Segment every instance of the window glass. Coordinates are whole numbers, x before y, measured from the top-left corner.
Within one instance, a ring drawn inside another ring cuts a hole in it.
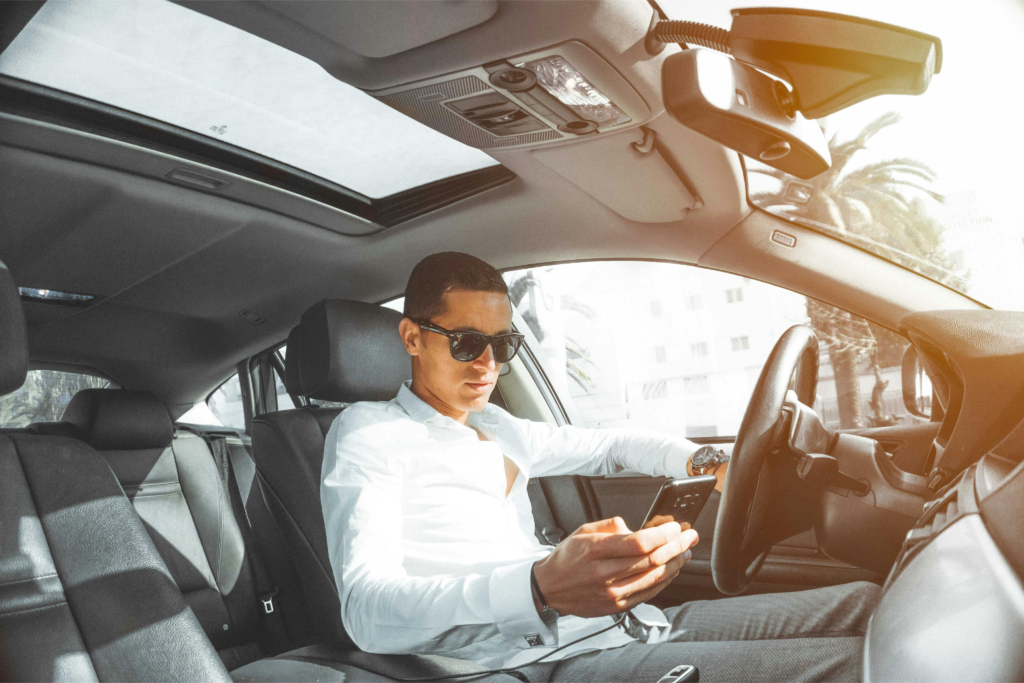
[[[211,394],[206,403],[215,422],[205,423],[245,430],[245,411],[243,403],[239,378],[236,373]],[[184,416],[180,421],[185,421]],[[197,424],[205,424],[201,422]]]
[[[832,168],[809,180],[794,177],[745,158],[749,199],[758,207],[874,253],[964,293],[991,307],[1024,311],[1024,226],[1019,205],[1020,173],[1013,160],[1024,156],[1024,137],[1010,121],[1018,120],[1024,105],[1024,92],[1015,68],[1024,27],[1024,3],[1007,0],[976,0],[965,13],[963,4],[922,0],[791,0],[784,5],[840,13],[893,24],[939,37],[943,43],[941,69],[933,76],[926,92],[918,96],[892,95],[874,97],[816,121],[824,131]],[[658,0],[668,17],[730,27],[732,3]],[[742,6],[778,6],[777,0],[747,0]]]
[[[567,403],[576,423],[591,427],[637,426],[670,432],[691,438],[735,436],[767,356],[784,331],[797,323],[809,324],[819,336],[821,365],[815,409],[830,428],[855,428],[891,425],[914,420],[904,408],[901,391],[901,359],[908,342],[903,337],[848,313],[781,288],[724,273],[676,264],[622,261],[567,264],[505,273],[514,302],[541,346],[533,350],[559,394]],[[663,315],[654,317],[641,302],[651,300],[652,293],[658,293]]]
[[[89,2],[47,2],[0,57],[0,73],[78,95],[136,113],[275,159],[373,198],[380,198],[445,178],[498,164],[490,156],[444,135],[396,111],[357,88],[334,77],[315,62],[247,32],[167,0],[93,0]]]
[[[288,410],[296,407],[291,397],[285,388],[283,380],[275,369],[274,373],[276,388],[277,410]]]
[[[30,370],[24,384],[15,392],[0,398],[0,428],[21,428],[37,422],[52,422],[60,420],[68,403],[77,392],[89,388],[107,388],[112,386],[108,380],[90,375],[51,370]]]
[[[273,370],[275,379],[277,406],[278,410],[289,410],[297,407],[285,387],[283,379],[279,374],[276,369]],[[279,351],[282,361],[286,358],[287,350],[287,345],[280,347]]]

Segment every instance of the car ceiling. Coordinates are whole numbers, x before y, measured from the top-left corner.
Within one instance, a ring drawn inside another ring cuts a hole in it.
[[[675,222],[644,223],[626,219],[543,163],[527,148],[489,152],[518,177],[511,182],[393,227],[368,234],[366,222],[299,196],[218,169],[215,173],[231,179],[234,195],[224,196],[175,185],[165,178],[175,167],[209,171],[200,162],[0,112],[0,256],[22,286],[95,294],[101,300],[82,309],[26,302],[33,362],[89,367],[129,387],[155,391],[178,415],[231,374],[236,362],[284,340],[305,309],[326,296],[377,302],[401,295],[410,269],[422,257],[441,250],[466,250],[502,269],[569,260],[609,258],[643,258],[703,264],[791,287],[893,326],[901,315],[919,309],[977,307],[967,298],[856,249],[749,209],[739,155],[688,129],[664,113],[660,89],[660,63],[676,46],[653,58],[642,45],[654,11],[642,0],[613,2],[500,2],[474,26],[435,26],[439,33],[458,28],[455,34],[382,58],[354,52],[352,34],[331,35],[308,27],[357,18],[377,37],[403,29],[393,15],[357,8],[361,3],[311,3],[302,17],[286,2],[180,3],[301,53],[341,80],[371,91],[472,67],[573,39],[588,45],[624,77],[652,111],[644,125],[656,133],[662,150],[703,204]],[[782,248],[768,238],[778,228],[798,237],[798,249]],[[405,48],[399,35],[379,49]],[[253,311],[264,320],[255,325],[239,313]],[[631,171],[610,164],[604,173],[626,175]],[[613,134],[638,139],[635,129]],[[569,150],[583,140],[553,146]],[[836,269],[837,259],[852,270]]]

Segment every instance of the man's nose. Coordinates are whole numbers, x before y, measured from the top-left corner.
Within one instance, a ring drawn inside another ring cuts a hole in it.
[[[497,364],[495,360],[492,344],[489,343],[482,354],[478,357],[474,363],[485,367],[490,370],[496,368]]]

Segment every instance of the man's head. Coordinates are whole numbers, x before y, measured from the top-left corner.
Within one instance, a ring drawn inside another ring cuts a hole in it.
[[[493,335],[511,332],[511,310],[507,287],[500,273],[490,265],[471,255],[458,252],[442,252],[426,257],[415,266],[407,284],[403,319],[400,325],[400,333],[406,349],[412,357],[413,387],[418,395],[444,414],[454,417],[484,408],[495,385],[501,365],[495,361],[493,347],[489,345],[478,358],[469,362],[460,362],[451,356],[449,337],[422,329],[419,324],[427,322],[451,331],[467,331]]]

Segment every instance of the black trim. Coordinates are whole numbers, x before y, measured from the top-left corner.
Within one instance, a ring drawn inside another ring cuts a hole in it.
[[[512,171],[500,165],[460,174],[378,199],[372,199],[325,179],[252,152],[131,112],[57,90],[0,74],[0,111],[124,142],[217,168],[306,197],[385,227],[390,227],[434,211],[466,198],[509,182],[517,177]]]

